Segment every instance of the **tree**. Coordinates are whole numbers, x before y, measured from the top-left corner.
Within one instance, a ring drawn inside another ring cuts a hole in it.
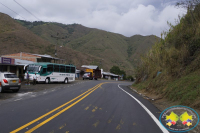
[[[127,75],[127,80],[135,81],[134,80],[134,78],[133,77],[129,75],[128,77]]]
[[[119,67],[117,66],[113,66],[110,70],[110,72],[116,74],[120,74],[121,71]]]
[[[126,74],[124,70],[119,70],[121,69],[117,66],[113,66],[110,70],[110,72],[118,75],[123,75],[123,79],[126,79]]]
[[[176,3],[176,5],[177,7],[186,8],[189,12],[191,14],[192,20],[196,22],[197,21],[196,17],[193,12],[193,11],[196,7],[196,9],[199,17],[199,12],[200,12],[199,8],[200,0],[183,0],[181,1]]]

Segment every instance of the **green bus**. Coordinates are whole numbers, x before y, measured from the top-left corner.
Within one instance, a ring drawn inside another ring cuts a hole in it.
[[[29,74],[29,80],[33,80],[33,76],[36,72],[37,79],[37,82],[43,82],[47,83],[54,82],[62,82],[66,83],[70,82],[75,81],[76,68],[75,66],[70,64],[68,65],[52,63],[48,63],[44,62],[45,63],[36,63],[27,65],[27,70],[25,74],[24,79],[26,79],[27,75],[27,71]]]

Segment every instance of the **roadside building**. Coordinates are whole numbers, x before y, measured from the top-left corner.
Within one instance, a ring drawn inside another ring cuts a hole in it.
[[[120,79],[122,78],[118,75],[108,72],[102,72],[102,78],[107,79],[111,79],[115,80],[120,78]]]
[[[5,55],[0,56],[2,57],[11,58],[15,59],[26,60],[34,62],[46,62],[57,63],[64,64],[64,61],[66,60],[62,59],[56,58],[49,55],[34,54],[22,52],[18,53],[11,54]]]
[[[35,54],[21,52],[19,53],[10,54],[6,55],[2,55],[0,59],[0,71],[5,71],[15,73],[19,78],[23,79],[24,76],[23,76],[25,72],[24,67],[30,64],[37,62],[48,62],[64,64],[64,59],[61,59],[53,57],[49,55],[45,55]]]
[[[5,72],[3,71],[15,73],[19,78],[23,79],[24,70],[24,66],[35,62],[24,60],[10,58],[0,57],[0,71]]]
[[[80,67],[87,69],[99,70],[99,67],[94,65],[83,65]]]

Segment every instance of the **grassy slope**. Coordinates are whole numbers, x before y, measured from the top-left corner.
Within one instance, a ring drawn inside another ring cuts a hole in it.
[[[0,51],[0,55],[2,55],[20,52],[25,52],[43,54],[49,54],[54,56],[54,50],[55,46],[53,45],[48,41],[35,34],[34,33],[18,23],[13,19],[7,15],[5,14],[0,13],[0,44],[1,48]],[[91,62],[85,59],[90,58],[94,60],[99,58],[89,56],[91,55],[83,54],[81,53],[72,49],[65,47],[61,47],[63,48],[58,47],[58,57],[65,59],[67,64],[70,63],[77,65],[82,65],[81,63],[85,64],[89,64]],[[68,57],[68,56],[73,58],[65,58]],[[55,26],[54,28],[60,28]],[[84,58],[79,58],[79,57],[83,57]],[[46,37],[45,34],[44,37]]]
[[[197,70],[195,71],[179,78],[171,78],[170,76],[162,75],[161,74],[153,80],[148,80],[143,82],[139,84],[136,84],[133,86],[139,89],[144,89],[148,92],[150,93],[154,93],[161,96],[166,98],[172,101],[178,101],[180,105],[186,105],[193,108],[197,108],[200,109],[200,82],[199,84],[200,78],[200,70]],[[153,87],[152,85],[153,83]]]
[[[130,63],[130,62],[127,61],[127,54],[125,50],[126,48],[127,50],[127,45],[125,41],[122,38],[121,40],[121,36],[116,34],[111,34],[105,31],[95,30],[93,30],[88,34],[67,44],[65,45],[79,51],[90,54],[91,55],[99,57],[110,62],[109,66],[115,65],[120,66],[120,67],[125,69],[126,70],[131,68],[132,67]]]
[[[0,47],[1,45],[0,53],[1,55],[6,54],[18,52],[22,51],[27,52],[39,53],[43,53],[45,52],[44,50],[45,48],[49,50],[46,51],[48,55],[48,53],[51,52],[51,47],[49,47],[49,44],[51,44],[47,41],[42,39],[28,30],[24,27],[19,24],[14,20],[8,16],[4,14],[0,13]]]
[[[140,56],[145,53],[144,52],[144,51],[148,51],[152,46],[155,42],[160,41],[160,37],[159,39],[158,37],[153,35],[147,36],[136,35],[129,38],[126,38],[127,44],[128,42],[128,47],[127,51],[129,58],[129,60],[135,67],[140,60]]]
[[[44,39],[47,40],[53,44],[57,43],[66,47],[80,52],[84,55],[89,55],[95,59],[85,58],[82,60],[89,62],[88,64],[98,65],[107,71],[114,65],[120,66],[120,68],[127,71],[127,72],[132,74],[134,65],[136,64],[134,59],[139,57],[140,54],[145,52],[148,48],[152,46],[156,40],[155,36],[146,36],[148,37],[137,35],[139,36],[134,36],[130,38],[125,37],[121,35],[100,30],[88,28],[77,24],[67,25],[56,23],[43,23],[38,22],[38,23],[34,22],[33,24],[29,22],[20,21],[18,20],[21,24],[27,27],[36,34],[40,36]],[[58,41],[50,35],[57,36],[57,32],[59,33],[58,37],[59,37]],[[128,47],[134,48],[136,50],[131,50],[128,54]],[[73,58],[78,56],[74,54],[71,59],[74,60]],[[140,38],[140,41],[137,41],[137,38]]]
[[[137,79],[138,84],[134,84],[133,86],[139,89],[142,89],[149,93],[153,93],[161,96],[169,100],[178,102],[181,105],[185,105],[193,108],[200,109],[200,35],[200,18],[199,9],[196,11],[198,12],[192,11],[195,17],[196,21],[192,20],[193,18],[189,12],[184,16],[176,26],[171,26],[170,32],[166,32],[165,38],[159,43],[154,46],[149,53],[142,58],[144,63],[139,66],[137,73]],[[156,77],[158,71],[163,72]]]

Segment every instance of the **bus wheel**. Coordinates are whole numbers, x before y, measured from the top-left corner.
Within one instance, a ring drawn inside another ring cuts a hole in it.
[[[65,85],[66,84],[68,83],[68,79],[66,78],[64,81]]]
[[[46,78],[45,81],[46,84],[50,83],[50,82],[49,78]]]

